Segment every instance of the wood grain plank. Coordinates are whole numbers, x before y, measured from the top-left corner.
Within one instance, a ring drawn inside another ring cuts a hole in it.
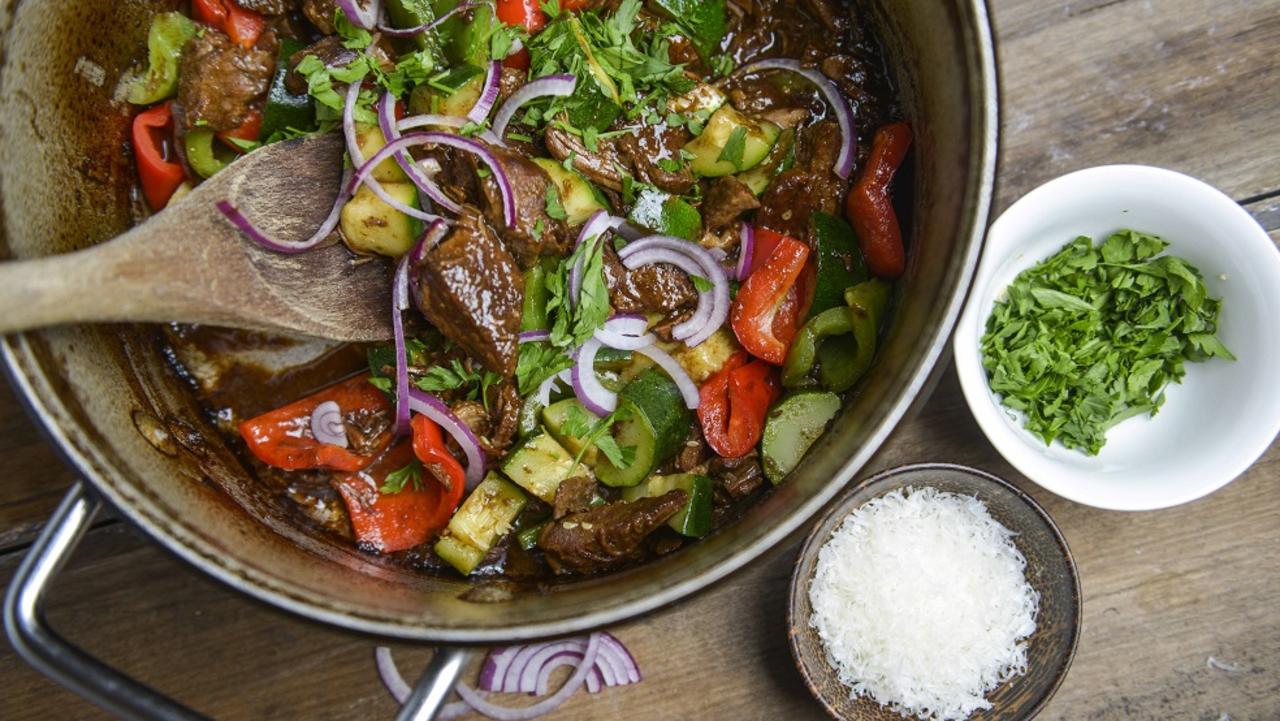
[[[0,382],[0,456],[6,461],[5,478],[0,485],[0,552],[28,543],[35,536],[43,522],[55,507],[75,476],[46,441],[43,432],[36,428],[21,406],[7,383]]]
[[[1280,71],[1280,0],[1181,0],[1174,2],[1095,0],[1050,3],[1021,0],[997,0],[991,3],[999,53],[1003,118],[998,183],[997,212],[1029,189],[1062,173],[1099,164],[1142,163],[1167,167],[1200,177],[1235,198],[1244,199],[1280,189],[1280,133],[1275,132],[1280,114],[1280,98],[1275,79]]]

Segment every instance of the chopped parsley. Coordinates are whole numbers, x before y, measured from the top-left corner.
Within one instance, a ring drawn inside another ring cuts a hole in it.
[[[403,467],[387,474],[379,490],[383,494],[398,494],[411,484],[414,489],[421,489],[423,468],[421,462],[415,458]]]
[[[689,275],[689,277],[697,291],[705,293],[706,292],[710,292],[714,287],[711,281],[698,275]]]
[[[636,451],[634,446],[621,446],[609,432],[616,423],[629,417],[627,408],[620,408],[604,418],[598,418],[576,403],[568,406],[560,431],[582,441],[582,447],[574,460],[574,468],[579,464],[584,454],[593,446],[603,453],[612,465],[618,468],[624,468],[634,463]]]
[[[544,342],[529,342],[520,344],[516,368],[517,390],[522,397],[526,397],[535,392],[541,384],[551,377],[572,366],[572,359],[560,348]]]
[[[1004,405],[1025,415],[1025,427],[1048,444],[1058,439],[1063,445],[1095,456],[1104,445],[1106,431],[1124,419],[1145,414],[1155,415],[1165,400],[1164,387],[1183,378],[1185,361],[1201,361],[1216,357],[1234,361],[1234,357],[1215,335],[1221,301],[1211,298],[1198,270],[1183,259],[1163,254],[1168,242],[1152,235],[1123,229],[1095,247],[1091,238],[1079,236],[1050,258],[1019,274],[990,314],[980,346],[989,383]]]
[[[747,131],[745,127],[737,126],[731,132],[717,159],[717,162],[729,162],[738,170],[742,170],[743,158]]]
[[[553,219],[560,220],[565,220],[568,216],[566,211],[562,204],[559,192],[554,182],[547,185],[545,196],[545,211],[547,215]]]

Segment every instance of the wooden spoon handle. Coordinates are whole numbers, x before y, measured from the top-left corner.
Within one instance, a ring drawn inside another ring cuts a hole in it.
[[[0,264],[0,334],[69,323],[113,321],[178,321],[244,325],[235,315],[217,307],[207,289],[193,285],[191,264],[200,259],[171,257],[161,244],[131,242],[128,234],[116,240],[74,253]]]

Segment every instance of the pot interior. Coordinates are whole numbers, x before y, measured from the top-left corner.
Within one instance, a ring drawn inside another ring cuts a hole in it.
[[[875,3],[871,9],[916,137],[908,274],[897,286],[897,309],[878,362],[834,426],[787,481],[732,524],[699,543],[637,569],[540,590],[523,590],[501,603],[482,603],[464,582],[426,576],[383,563],[301,525],[279,498],[265,492],[204,416],[187,382],[174,372],[155,327],[122,325],[57,328],[6,338],[3,348],[13,379],[70,461],[113,505],[165,546],[217,578],[281,607],[362,631],[425,640],[480,643],[569,633],[616,621],[679,599],[736,569],[792,533],[847,483],[901,418],[942,352],[974,266],[990,198],[995,142],[995,77],[985,8],[980,1],[947,0],[929,3]],[[0,114],[0,245],[10,259],[71,251],[109,238],[129,227],[137,209],[127,140],[130,115],[117,90],[122,73],[141,58],[150,15],[178,4],[151,0],[87,0],[78,3],[18,2],[1,9]]]

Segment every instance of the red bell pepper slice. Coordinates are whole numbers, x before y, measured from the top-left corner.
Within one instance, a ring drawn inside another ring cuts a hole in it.
[[[719,455],[726,458],[738,458],[750,452],[760,440],[769,407],[781,393],[776,368],[760,360],[751,360],[747,353],[740,351],[727,361],[723,367],[702,385],[700,405],[697,412],[707,444]]]
[[[439,501],[430,516],[431,528],[438,530],[443,529],[462,500],[465,489],[465,472],[461,464],[446,448],[440,427],[425,416],[416,414],[411,421],[414,453],[431,475],[441,490]]]
[[[778,337],[792,338],[802,324],[801,319],[806,315],[812,301],[814,288],[816,281],[816,269],[811,262],[806,264],[797,282],[788,293],[774,320],[774,335]],[[751,263],[749,267],[749,274],[754,272],[765,264],[782,239],[789,237],[764,227],[756,227],[755,232],[755,246]]]
[[[407,441],[394,446],[364,470],[339,477],[332,482],[345,502],[356,539],[361,544],[383,553],[404,550],[422,544],[444,525],[435,525],[442,490],[440,485],[425,478],[421,484],[407,483],[401,491],[383,494],[380,490],[389,474],[403,468],[414,460],[413,445]]]
[[[265,18],[259,13],[241,7],[232,0],[192,0],[192,11],[195,18],[205,24],[218,29],[227,34],[233,42],[247,49],[253,46],[266,27]]]
[[[369,383],[367,375],[356,377],[329,387],[309,396],[241,423],[238,428],[250,451],[266,464],[287,470],[325,468],[351,472],[360,470],[371,464],[391,442],[390,424],[375,440],[369,453],[361,454],[334,444],[323,443],[315,439],[311,430],[311,416],[317,406],[324,401],[335,401],[344,417],[357,412],[391,415],[392,409],[385,395]]]
[[[762,266],[750,275],[740,288],[731,311],[731,325],[739,341],[748,352],[757,357],[776,365],[783,363],[789,346],[798,328],[794,319],[798,319],[800,310],[798,294],[788,302],[788,294],[794,290],[809,255],[809,248],[800,241],[784,236]],[[777,324],[780,314],[785,322]]]
[[[531,35],[535,34],[546,25],[547,18],[539,3],[539,0],[498,0],[495,8],[497,16],[503,23],[512,26],[522,27]],[[502,63],[504,67],[522,70],[527,70],[530,66],[530,55],[527,48],[522,48],[504,59]]]
[[[152,211],[162,210],[185,177],[181,164],[165,159],[165,141],[172,137],[173,125],[171,102],[167,101],[138,114],[134,119],[131,133],[134,152],[144,196]]]
[[[877,129],[867,163],[846,200],[846,215],[857,233],[868,268],[877,276],[890,279],[900,277],[905,270],[905,252],[899,224],[893,205],[889,187],[911,144],[912,132],[906,122],[896,122]]]
[[[252,142],[259,139],[263,118],[262,114],[259,110],[253,109],[248,114],[240,126],[230,130],[219,132],[215,135],[236,152],[242,154],[247,151],[241,146],[228,140],[232,138]]]

